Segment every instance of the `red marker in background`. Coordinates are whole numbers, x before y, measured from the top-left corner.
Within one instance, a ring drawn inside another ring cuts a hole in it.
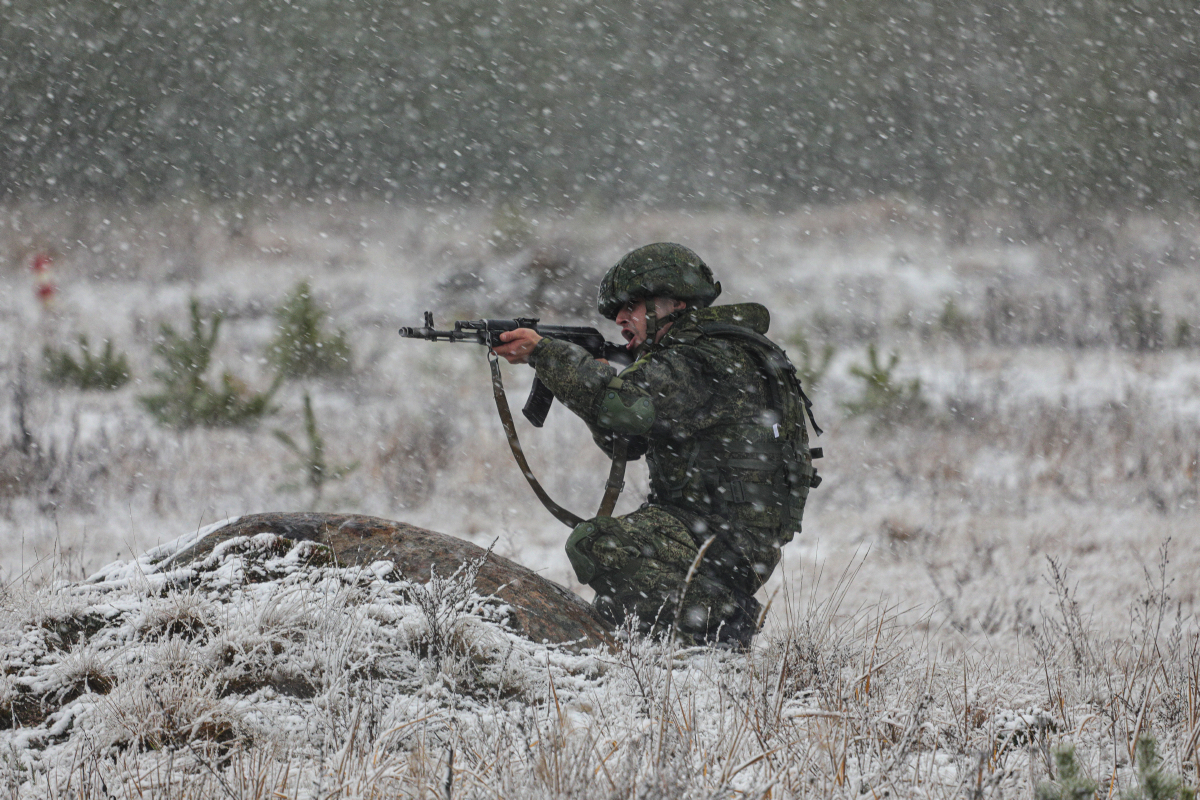
[[[31,269],[35,277],[35,293],[45,308],[49,308],[58,289],[51,278],[50,268],[52,264],[52,257],[46,253],[39,253],[34,256]]]

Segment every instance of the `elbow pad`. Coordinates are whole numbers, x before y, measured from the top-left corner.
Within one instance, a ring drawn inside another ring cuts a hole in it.
[[[644,396],[635,398],[629,403],[621,397],[620,392],[623,382],[619,377],[613,377],[601,396],[596,422],[600,427],[608,429],[620,434],[631,435],[643,435],[649,431],[655,420],[655,411],[653,403],[649,397]]]

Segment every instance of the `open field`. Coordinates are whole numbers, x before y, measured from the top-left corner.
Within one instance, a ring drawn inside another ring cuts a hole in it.
[[[598,274],[633,245],[674,239],[695,248],[713,267],[726,290],[719,302],[761,301],[773,311],[772,333],[817,380],[810,382],[826,456],[806,513],[804,531],[763,593],[774,609],[753,656],[671,654],[645,644],[598,663],[519,644],[500,646],[501,656],[477,656],[480,672],[392,643],[398,665],[372,683],[349,674],[321,682],[307,704],[238,719],[236,741],[253,742],[230,762],[204,750],[165,748],[177,754],[179,778],[163,778],[162,751],[122,748],[118,757],[72,738],[36,745],[0,730],[16,750],[6,761],[13,796],[108,796],[78,783],[87,771],[123,770],[126,791],[143,778],[170,794],[369,796],[371,791],[443,796],[450,749],[456,751],[454,796],[1031,796],[1061,742],[1073,741],[1104,796],[1136,784],[1133,750],[1138,735],[1152,733],[1167,765],[1195,786],[1200,735],[1200,657],[1196,655],[1200,525],[1200,219],[1184,214],[1038,222],[997,214],[948,230],[932,210],[890,201],[780,215],[492,216],[488,211],[324,204],[293,209],[12,207],[0,229],[0,558],[10,636],[70,603],[47,587],[51,578],[79,578],[221,519],[264,510],[321,508],[402,520],[486,545],[582,593],[561,550],[566,531],[533,498],[513,463],[494,411],[480,348],[399,340],[396,327],[417,324],[426,308],[443,324],[456,318],[538,315],[554,323],[582,319],[606,329],[591,308]],[[354,353],[349,374],[284,382],[255,428],[158,426],[137,398],[156,391],[154,346],[162,324],[188,327],[188,298],[225,313],[213,371],[228,370],[247,391],[265,390],[273,383],[266,348],[276,331],[273,311],[302,279]],[[560,407],[541,430],[518,424],[535,470],[553,497],[579,514],[597,505],[606,465],[584,428]],[[43,346],[71,346],[82,332],[127,354],[135,380],[112,393],[51,386],[43,378]],[[291,639],[301,660],[316,651],[331,671],[366,657],[374,635],[342,595],[359,585],[345,575],[320,614]],[[330,465],[354,466],[317,495],[274,430],[304,439],[304,392],[310,397]],[[904,403],[886,403],[853,418],[844,405],[863,398],[860,368],[873,342],[884,365],[896,352],[889,381]],[[42,308],[28,266],[33,254],[53,249],[55,299]],[[495,686],[506,646],[522,664],[522,687],[512,698]],[[295,744],[267,734],[275,715],[298,714],[310,722]],[[197,612],[239,631],[223,599],[196,595]],[[202,683],[213,675],[206,655],[176,653],[184,674]],[[505,368],[514,404],[525,396],[530,370]],[[126,637],[104,652],[168,659]],[[618,510],[632,510],[646,483],[636,467]],[[432,719],[419,745],[388,730]],[[467,635],[456,657],[468,661],[476,640]],[[195,691],[220,707],[217,690]]]

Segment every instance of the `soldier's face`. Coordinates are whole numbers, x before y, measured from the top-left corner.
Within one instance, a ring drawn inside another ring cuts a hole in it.
[[[630,301],[623,306],[616,316],[615,321],[621,328],[622,333],[627,343],[627,348],[634,349],[642,344],[646,337],[646,306],[644,298]]]
[[[647,337],[646,299],[630,300],[618,313],[614,321],[621,327],[628,349],[634,350],[643,344]],[[672,299],[659,297],[654,299],[656,315],[659,319],[686,305],[682,302]],[[670,328],[669,324],[658,329],[656,341]]]

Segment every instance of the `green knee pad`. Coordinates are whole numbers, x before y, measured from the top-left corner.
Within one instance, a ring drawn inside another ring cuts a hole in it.
[[[604,536],[612,536],[626,550],[632,555],[640,555],[640,550],[633,545],[627,533],[618,521],[610,517],[597,517],[577,525],[568,538],[565,549],[579,582],[590,585],[604,569],[584,549],[590,550],[595,539]],[[582,547],[586,542],[590,546],[586,548]]]
[[[596,574],[598,570],[594,561],[579,549],[581,543],[599,532],[593,522],[585,521],[574,528],[566,543],[566,553],[579,581],[584,584],[589,584]]]

